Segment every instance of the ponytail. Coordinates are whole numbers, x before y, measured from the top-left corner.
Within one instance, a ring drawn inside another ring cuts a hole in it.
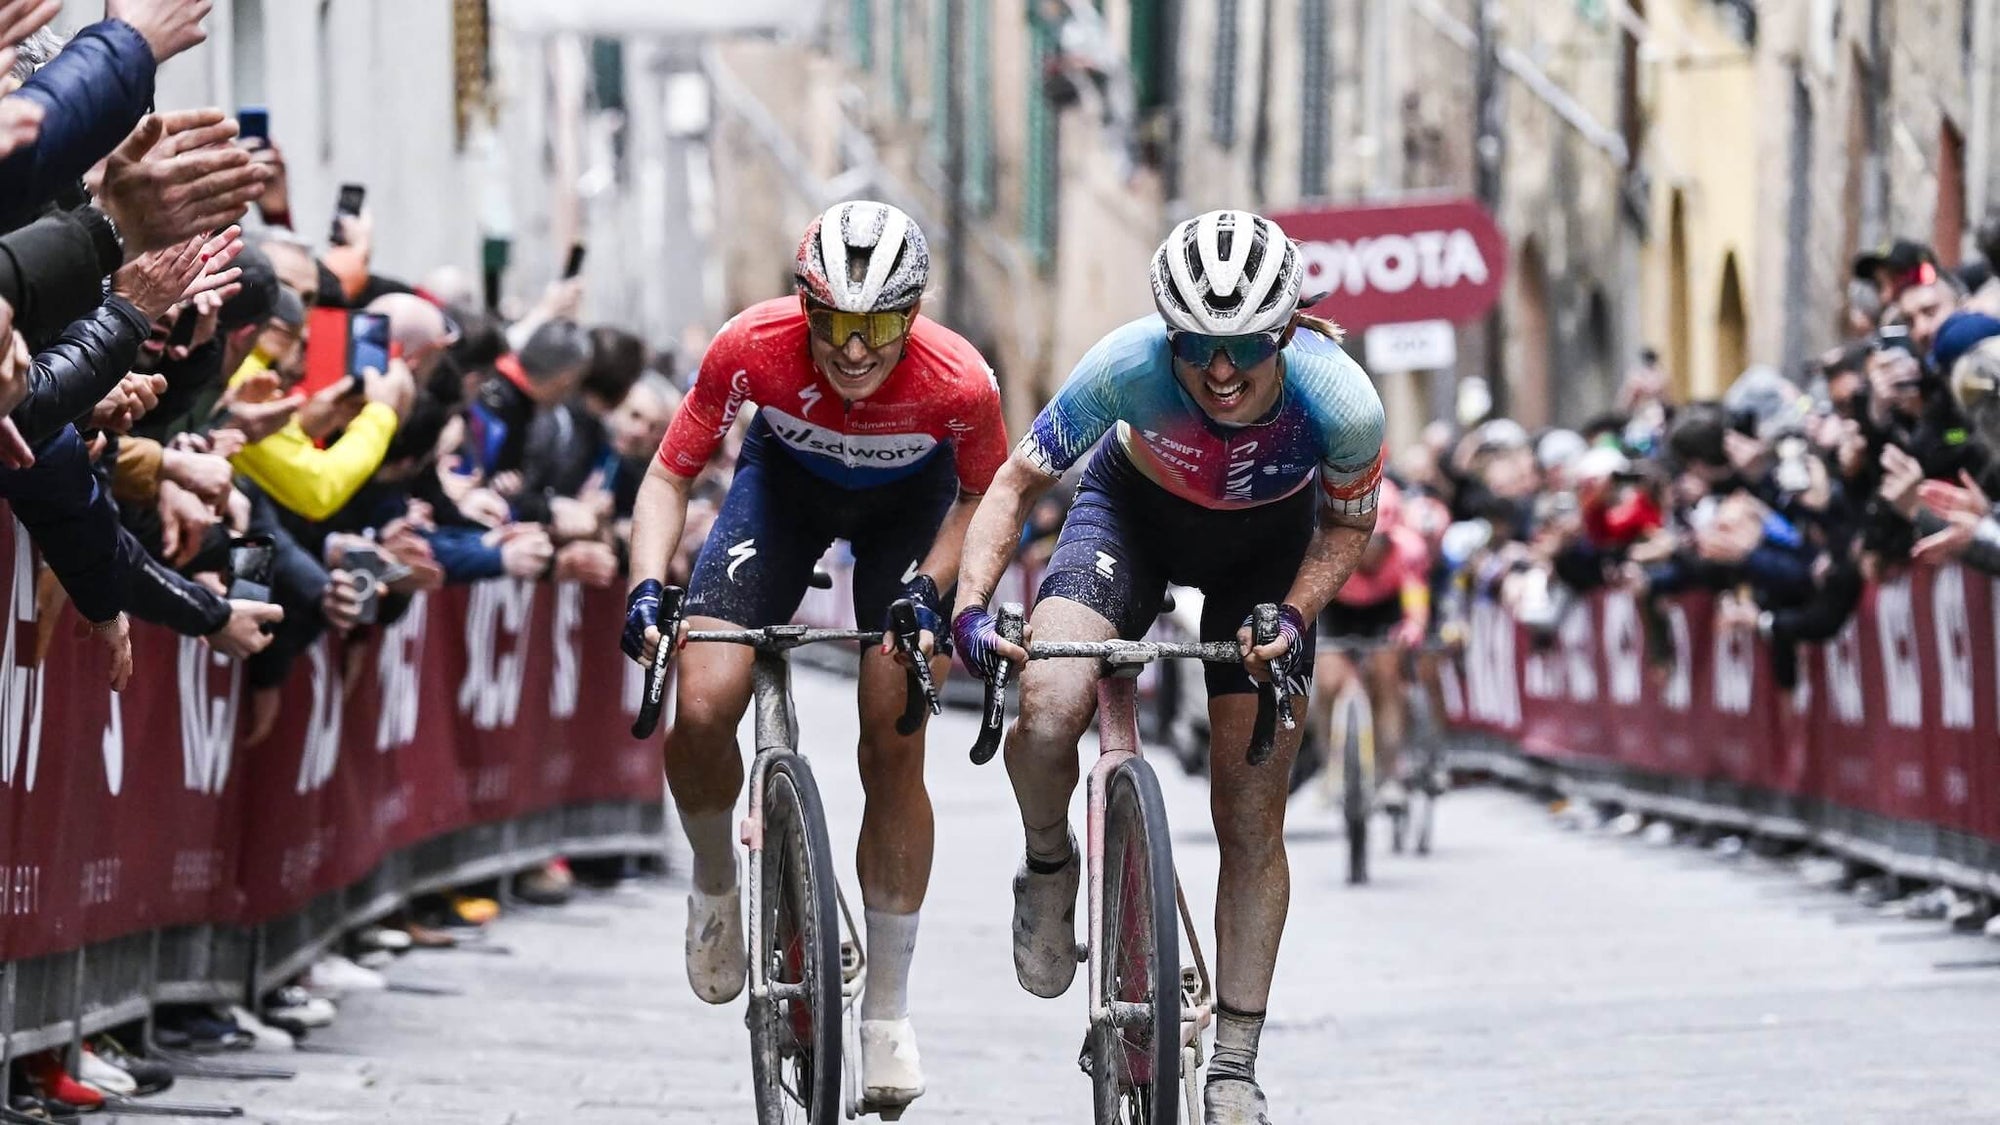
[[[1331,320],[1298,311],[1293,318],[1293,332],[1303,328],[1316,332],[1337,344],[1344,342],[1346,334],[1345,330]]]

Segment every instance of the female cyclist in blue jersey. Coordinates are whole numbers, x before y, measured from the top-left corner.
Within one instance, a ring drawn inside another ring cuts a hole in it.
[[[1310,678],[1311,623],[1352,572],[1371,535],[1380,480],[1384,422],[1382,404],[1366,374],[1337,347],[1338,329],[1299,313],[1303,269],[1297,249],[1270,220],[1241,211],[1217,211],[1180,224],[1157,251],[1150,273],[1159,313],[1115,330],[1088,353],[997,474],[966,535],[953,633],[966,666],[981,676],[1027,654],[1000,638],[988,605],[1030,506],[1096,445],[1038,594],[1029,627],[1036,641],[1087,641],[1142,637],[1156,616],[1169,581],[1204,591],[1203,640],[1236,639],[1246,654],[1243,667],[1206,665],[1212,729],[1212,809],[1222,859],[1216,899],[1218,1030],[1205,1096],[1207,1125],[1269,1125],[1254,1063],[1290,891],[1282,832],[1296,732],[1285,734],[1272,761],[1254,768],[1245,763],[1256,710],[1255,685],[1281,657],[1299,681]],[[1049,998],[1065,992],[1076,970],[1075,905],[1081,867],[1066,812],[1080,773],[1076,745],[1093,717],[1096,671],[1077,662],[1036,662],[1022,670],[1020,717],[1007,737],[1006,759],[1026,831],[1026,856],[1015,882],[1014,952],[1018,978],[1027,990]],[[1282,602],[1280,639],[1253,649],[1247,619],[1255,604]]]

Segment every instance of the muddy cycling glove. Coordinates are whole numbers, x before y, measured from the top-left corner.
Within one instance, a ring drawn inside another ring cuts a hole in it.
[[[647,629],[658,629],[663,586],[659,580],[648,579],[635,586],[628,596],[626,620],[621,640],[621,650],[634,661],[642,660],[645,654]]]

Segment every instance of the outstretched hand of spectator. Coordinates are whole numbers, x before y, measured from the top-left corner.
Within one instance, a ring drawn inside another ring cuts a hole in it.
[[[211,238],[196,236],[162,250],[145,253],[122,268],[112,277],[112,291],[129,301],[151,320],[157,320],[185,299],[221,289],[236,282],[242,271],[230,265],[243,248],[240,229],[232,227]]]
[[[321,612],[330,627],[343,634],[351,630],[358,624],[363,606],[361,597],[353,585],[354,573],[336,568],[331,573],[331,579],[322,594],[320,601]]]
[[[32,466],[35,462],[33,451],[10,418],[0,418],[0,466],[16,469],[24,469]]]
[[[206,638],[211,647],[226,656],[241,660],[263,651],[274,638],[263,629],[266,624],[274,625],[282,622],[284,615],[282,607],[272,603],[236,599],[230,601],[230,617],[224,625]]]
[[[162,525],[162,557],[176,568],[190,563],[199,552],[208,529],[217,521],[217,513],[197,495],[170,480],[161,480],[156,506]]]
[[[475,522],[497,528],[506,524],[511,517],[511,509],[506,499],[493,490],[485,488],[475,488],[459,498],[456,502],[462,515]]]
[[[303,395],[296,394],[281,396],[281,381],[275,373],[265,371],[247,377],[224,392],[219,404],[232,429],[239,432],[245,443],[256,443],[278,432],[293,418],[306,401]]]
[[[14,309],[5,299],[0,299],[0,416],[9,413],[27,397],[32,358],[24,338],[13,329]]]
[[[168,449],[163,455],[161,469],[162,477],[192,493],[211,507],[219,510],[227,500],[233,484],[233,473],[228,459],[209,453],[194,453]]]
[[[607,544],[596,541],[579,540],[565,545],[555,553],[555,577],[560,581],[572,581],[596,588],[611,587],[618,578],[618,566],[616,552]]]
[[[1919,497],[1924,506],[1949,519],[1955,514],[1962,513],[1977,519],[1993,514],[1993,504],[1971,473],[1961,470],[1962,487],[1943,480],[1925,480],[1919,487]]]
[[[11,49],[50,22],[61,10],[61,0],[4,0],[0,5],[0,47]]]
[[[45,114],[41,105],[25,97],[8,96],[0,99],[0,159],[32,144],[38,139]],[[15,51],[10,48],[0,51],[0,67],[11,67]]]
[[[125,241],[127,260],[235,223],[246,212],[248,203],[260,195],[270,174],[267,168],[253,164],[247,151],[232,143],[238,126],[214,108],[148,116],[104,163],[94,186],[97,205],[113,220]]]
[[[1924,479],[1923,469],[1917,459],[1898,446],[1885,445],[1881,457],[1882,476],[1879,494],[1892,508],[1906,519],[1914,519],[1921,502],[1919,489]]]
[[[540,525],[515,523],[505,525],[487,533],[481,540],[489,546],[496,546],[500,552],[505,573],[515,578],[534,579],[541,577],[548,568],[554,549],[545,530]]]
[[[105,10],[106,18],[124,20],[146,39],[157,65],[203,42],[208,37],[201,24],[213,7],[213,0],[106,0]]]
[[[128,433],[137,422],[156,407],[160,397],[168,389],[165,376],[133,373],[128,375],[94,407],[89,419],[90,426],[98,430],[122,434]]]
[[[84,623],[83,627],[106,648],[110,657],[109,682],[113,692],[122,692],[130,682],[134,666],[130,637],[129,619],[121,612],[109,621],[98,623]]]

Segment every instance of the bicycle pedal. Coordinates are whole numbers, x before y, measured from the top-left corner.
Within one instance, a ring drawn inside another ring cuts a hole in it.
[[[840,965],[844,982],[852,983],[858,976],[861,970],[862,963],[860,949],[851,941],[843,941],[840,951]]]

